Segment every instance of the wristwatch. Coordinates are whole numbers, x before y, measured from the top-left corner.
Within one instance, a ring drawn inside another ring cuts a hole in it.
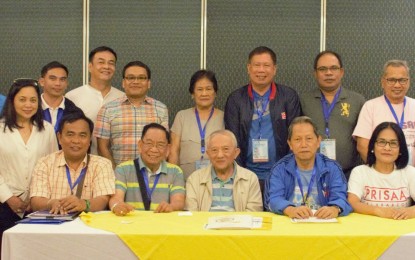
[[[339,216],[342,212],[343,211],[339,206],[335,205],[331,205],[331,206],[336,208],[338,211]]]

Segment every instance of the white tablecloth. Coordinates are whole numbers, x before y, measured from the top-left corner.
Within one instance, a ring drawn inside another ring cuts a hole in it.
[[[58,225],[32,224],[20,224],[4,232],[2,244],[2,255],[1,259],[5,260],[28,259],[32,260],[59,259],[77,260],[80,259],[98,260],[111,259],[138,259],[118,236],[109,232],[88,227],[78,218],[73,221]]]

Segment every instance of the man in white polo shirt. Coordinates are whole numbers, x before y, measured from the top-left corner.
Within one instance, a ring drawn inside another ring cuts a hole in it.
[[[89,63],[88,67],[90,74],[90,80],[89,84],[77,88],[68,92],[66,96],[75,103],[78,107],[82,109],[86,116],[90,118],[95,123],[99,111],[102,106],[103,105],[124,95],[125,93],[111,86],[111,82],[114,75],[117,58],[117,56],[114,50],[106,46],[100,46],[91,51],[89,55]],[[97,154],[96,137],[92,138],[91,154]]]

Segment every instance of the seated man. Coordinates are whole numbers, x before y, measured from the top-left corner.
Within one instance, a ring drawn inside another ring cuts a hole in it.
[[[51,213],[58,214],[64,214],[79,211],[98,211],[103,210],[107,207],[110,195],[114,194],[115,190],[115,177],[113,172],[111,162],[107,159],[102,157],[86,154],[91,144],[91,138],[93,130],[93,122],[81,112],[66,114],[59,123],[58,140],[63,150],[58,151],[40,159],[34,169],[30,191],[31,206],[34,211],[41,210],[50,210]]]
[[[141,138],[138,143],[139,155],[137,159],[124,162],[118,165],[115,170],[116,180],[116,188],[115,195],[110,199],[109,206],[112,212],[119,216],[122,216],[135,209],[140,210],[154,210],[155,213],[178,211],[183,210],[185,202],[184,175],[181,169],[177,166],[166,162],[170,147],[170,135],[166,128],[159,124],[155,123],[151,123],[143,127]]]
[[[325,219],[348,215],[351,211],[351,207],[347,200],[347,185],[346,180],[341,168],[337,162],[317,152],[321,140],[316,127],[309,117],[302,116],[294,119],[288,130],[288,144],[293,153],[288,155],[275,164],[266,183],[265,203],[267,209],[278,214],[283,214],[293,218],[298,218],[302,219],[314,216],[318,218]]]
[[[219,130],[212,133],[207,139],[207,153],[211,161],[211,165],[193,172],[189,177],[186,184],[187,195],[186,198],[186,208],[191,211],[263,211],[263,205],[259,183],[256,174],[238,165],[235,161],[241,151],[237,146],[236,136],[230,130]]]

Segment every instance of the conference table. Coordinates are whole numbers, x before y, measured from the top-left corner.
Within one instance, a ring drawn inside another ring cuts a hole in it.
[[[136,211],[124,217],[118,217],[109,212],[89,213],[73,221],[59,225],[37,224],[19,224],[4,232],[2,244],[2,259],[43,259],[194,259],[273,259],[277,258],[292,259],[404,259],[413,258],[415,247],[415,219],[400,221],[356,214],[338,218],[338,223],[294,223],[287,217],[265,212],[246,213],[200,212],[185,212],[159,213]],[[247,214],[255,216],[272,218],[272,227],[268,230],[253,229],[247,230],[210,230],[205,228],[209,217],[237,214]]]

